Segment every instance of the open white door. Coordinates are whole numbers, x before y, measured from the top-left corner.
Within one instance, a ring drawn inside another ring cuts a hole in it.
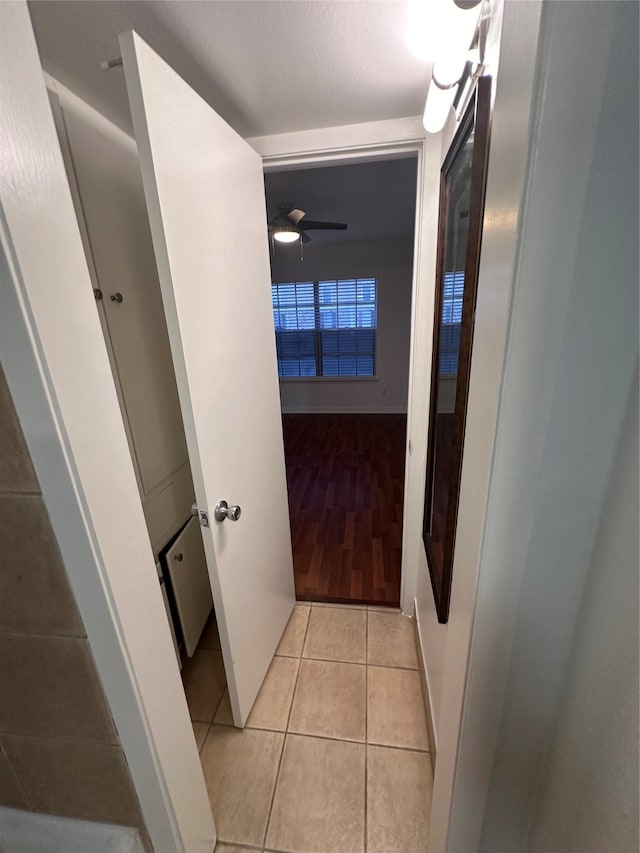
[[[119,37],[189,452],[199,511],[207,514],[209,526],[202,530],[235,725],[243,727],[295,602],[287,496],[272,310],[262,160],[177,74],[132,31]],[[241,506],[240,520],[214,521],[214,508],[221,499]]]

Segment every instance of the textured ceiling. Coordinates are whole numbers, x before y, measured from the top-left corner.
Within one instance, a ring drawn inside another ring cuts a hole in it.
[[[29,5],[43,68],[125,130],[131,129],[122,70],[101,71],[99,61],[119,56],[118,34],[132,28],[173,66],[239,133],[245,137],[417,115],[423,110],[430,67],[410,54],[405,42],[407,3],[390,0],[174,0],[100,0],[30,0]]]
[[[309,235],[315,243],[381,239],[395,237],[413,237],[416,185],[416,159],[401,159],[265,174],[265,185],[269,220],[277,213],[277,204],[290,202],[293,206],[305,210],[308,219],[346,222],[348,227],[347,231],[310,231]],[[305,252],[312,251],[313,242]]]

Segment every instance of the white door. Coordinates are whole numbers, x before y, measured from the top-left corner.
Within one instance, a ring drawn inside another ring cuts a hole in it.
[[[202,529],[235,725],[243,727],[295,602],[289,522],[271,297],[262,160],[175,72],[132,31],[119,38],[170,339],[198,507],[208,514],[209,526]],[[214,508],[220,500],[242,507],[239,521],[214,521]]]
[[[200,528],[197,520],[192,518],[166,553],[166,562],[186,651],[189,658],[193,655],[213,605],[211,588]]]

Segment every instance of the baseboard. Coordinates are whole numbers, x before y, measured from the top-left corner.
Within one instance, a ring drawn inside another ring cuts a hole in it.
[[[282,414],[407,414],[406,406],[373,407],[341,406],[308,406],[300,407],[282,406]]]
[[[418,615],[417,602],[414,598],[414,638],[416,647],[422,692],[427,724],[427,731],[430,749],[430,757],[432,766],[432,770],[435,774],[435,767],[437,755],[437,744],[433,719],[432,707],[424,658],[422,648],[421,633]]]

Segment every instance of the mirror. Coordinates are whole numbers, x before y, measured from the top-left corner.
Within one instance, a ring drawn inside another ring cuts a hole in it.
[[[423,532],[423,537],[439,623],[445,623],[448,618],[468,391],[488,156],[491,91],[491,78],[480,79],[442,166],[441,177],[434,330]]]

